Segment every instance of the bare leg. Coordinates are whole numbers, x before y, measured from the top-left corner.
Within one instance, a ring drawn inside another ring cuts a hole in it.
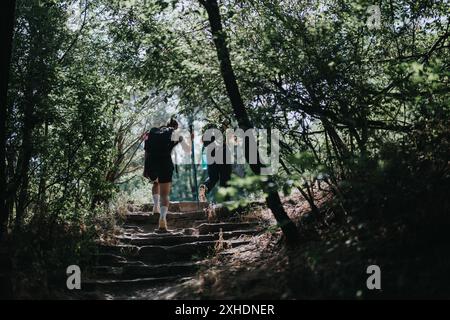
[[[170,203],[169,196],[171,188],[171,183],[160,183],[159,189],[160,193],[161,208],[160,212],[159,229],[161,231],[167,231],[167,222],[166,217]]]
[[[219,180],[220,178],[220,173],[219,175],[220,169],[220,165],[216,164],[212,164],[207,167],[208,176],[204,183],[199,188],[199,201],[202,202],[207,202],[207,197],[206,195],[212,190]]]
[[[158,195],[160,194],[160,190],[158,181],[155,181],[153,184],[152,190],[152,194],[154,195]]]
[[[169,207],[170,200],[169,202],[169,196],[171,189],[171,183],[160,183],[159,186],[160,196],[161,206],[168,207]]]
[[[152,190],[153,204],[153,213],[160,213],[160,187],[158,181],[155,181],[153,184]]]

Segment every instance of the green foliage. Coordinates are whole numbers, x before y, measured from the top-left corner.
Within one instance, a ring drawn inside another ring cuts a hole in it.
[[[293,188],[310,190],[316,178],[327,178],[331,190],[348,213],[374,215],[413,212],[411,220],[423,217],[435,198],[445,204],[449,175],[449,66],[448,2],[414,2],[400,0],[380,3],[382,25],[377,29],[369,29],[366,24],[369,1],[329,1],[325,4],[311,1],[283,0],[221,1],[220,8],[233,64],[245,105],[257,127],[280,130],[282,167],[274,179],[287,195]],[[205,27],[206,14],[197,1],[56,1],[20,0],[18,4],[8,101],[7,168],[10,228],[17,227],[26,241],[37,238],[37,244],[25,249],[20,260],[28,257],[38,264],[47,259],[54,266],[69,260],[66,252],[79,254],[92,233],[74,236],[65,246],[62,235],[76,234],[81,223],[90,224],[108,202],[115,200],[118,191],[136,195],[144,202],[149,187],[142,178],[143,152],[140,137],[146,129],[172,114],[198,117],[217,125],[236,124],[220,72],[220,67],[210,34]],[[258,187],[263,178],[250,175],[244,178],[234,177],[229,186],[218,190],[218,201],[232,200],[232,206],[244,205],[254,197],[265,196]],[[189,199],[193,186],[189,165],[180,169],[174,192],[174,198]],[[439,215],[448,207],[444,205],[431,213]],[[413,207],[424,198],[423,206]],[[44,253],[50,248],[51,259]]]
[[[248,173],[246,177],[240,178],[239,176],[233,175],[231,180],[228,183],[228,187],[221,187],[218,189],[216,198],[218,202],[226,202],[225,204],[232,210],[241,207],[245,207],[253,201],[261,197],[267,196],[264,192],[262,192],[260,187],[261,183],[267,181],[267,176],[258,176]]]

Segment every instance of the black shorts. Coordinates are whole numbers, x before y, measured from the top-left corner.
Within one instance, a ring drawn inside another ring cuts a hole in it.
[[[147,176],[154,183],[157,179],[159,183],[171,183],[173,174],[174,168],[172,161],[167,161],[167,159],[163,160],[157,159],[159,160],[150,161]]]

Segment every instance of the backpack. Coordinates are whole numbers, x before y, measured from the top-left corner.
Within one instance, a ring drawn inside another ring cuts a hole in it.
[[[146,151],[154,155],[167,155],[171,153],[173,147],[172,138],[173,129],[166,127],[159,128],[152,128],[148,134],[148,138],[145,142],[145,151]]]

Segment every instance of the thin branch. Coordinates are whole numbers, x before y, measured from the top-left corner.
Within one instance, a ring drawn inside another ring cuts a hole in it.
[[[71,43],[62,56],[58,61],[58,64],[61,64],[65,59],[68,54],[76,44],[78,41],[84,29],[87,24],[87,14],[89,6],[89,2],[86,0],[85,3],[85,7],[82,13],[80,14],[84,14],[83,21],[77,34]]]

